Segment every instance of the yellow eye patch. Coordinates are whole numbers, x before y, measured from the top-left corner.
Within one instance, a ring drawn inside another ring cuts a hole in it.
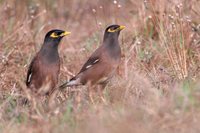
[[[55,38],[62,37],[70,34],[72,33],[66,31],[64,32],[59,35],[57,33],[53,32],[50,36],[50,37]]]
[[[118,28],[114,29],[108,29],[108,32],[116,32],[121,30],[125,28],[125,26],[119,26]]]
[[[53,38],[58,38],[60,36],[58,35],[54,32],[49,36]]]
[[[114,32],[118,31],[118,27],[117,29],[108,29],[108,32]]]

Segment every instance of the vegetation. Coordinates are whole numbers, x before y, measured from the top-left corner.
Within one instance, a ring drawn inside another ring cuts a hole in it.
[[[25,132],[36,133],[44,132],[47,133],[81,132],[112,133],[130,132],[147,133],[196,133],[200,132],[199,122],[200,120],[200,18],[200,0],[175,0],[171,1],[165,0],[113,0],[46,0],[0,0],[0,80],[0,132],[11,133]],[[121,46],[123,53],[121,64],[117,73],[110,83],[107,86],[104,92],[105,102],[103,102],[97,98],[94,103],[90,102],[87,96],[87,86],[78,87],[73,89],[68,88],[64,91],[60,91],[55,100],[57,105],[51,110],[47,110],[45,102],[39,102],[36,114],[32,104],[23,105],[24,99],[28,97],[26,90],[25,83],[26,72],[29,64],[35,53],[39,50],[45,35],[48,30],[56,28],[71,31],[71,35],[63,39],[60,49],[60,55],[62,63],[59,84],[63,83],[66,79],[70,79],[72,75],[76,74],[87,58],[101,42],[104,30],[109,25],[115,23],[125,25],[126,29],[121,32],[120,39]]]

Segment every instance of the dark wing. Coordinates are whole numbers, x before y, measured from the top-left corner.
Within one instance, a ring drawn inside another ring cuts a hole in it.
[[[87,70],[92,67],[94,67],[92,66],[98,63],[100,59],[99,56],[97,56],[99,52],[97,50],[94,55],[94,52],[92,55],[83,66],[78,74],[79,74]],[[70,81],[69,81],[65,83],[58,87],[61,89],[65,88],[67,86],[72,86],[72,84],[69,85],[70,82],[71,84],[71,81],[76,80],[77,77],[76,76],[72,78],[71,77]],[[81,83],[76,84],[78,83],[73,83],[73,85],[78,85]]]
[[[94,57],[91,56],[83,66],[80,71],[79,73],[81,73],[90,68],[94,65],[98,63],[100,59],[98,56],[94,56]]]
[[[101,55],[102,53],[103,47],[99,47],[89,58],[85,64],[84,64],[79,73],[81,73],[90,68],[94,65],[98,63],[101,59]]]
[[[33,66],[35,59],[35,57],[30,64],[28,70],[27,74],[26,85],[29,86],[31,82],[32,74],[33,70]]]

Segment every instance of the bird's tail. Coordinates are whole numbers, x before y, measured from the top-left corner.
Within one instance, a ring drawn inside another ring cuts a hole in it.
[[[79,79],[72,78],[70,81],[66,82],[58,87],[60,88],[58,89],[63,89],[67,87],[78,86],[83,84],[80,83],[80,79],[78,78]]]
[[[63,89],[67,87],[67,83],[69,82],[65,82],[65,83],[59,86],[59,89]]]

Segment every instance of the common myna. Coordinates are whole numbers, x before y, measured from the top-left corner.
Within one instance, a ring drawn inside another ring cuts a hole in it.
[[[71,33],[61,30],[55,29],[48,32],[45,37],[44,42],[40,50],[33,59],[30,64],[27,74],[26,84],[28,88],[29,88],[35,93],[39,95],[45,95],[51,93],[56,86],[56,85],[58,81],[58,76],[60,68],[60,60],[58,51],[58,47],[60,42],[62,38]]]
[[[85,64],[83,66],[78,74],[69,81],[60,86],[60,90],[61,89],[65,87],[70,86],[84,85],[88,83],[91,85],[105,83],[112,77],[120,63],[121,55],[121,47],[120,49],[118,38],[121,30],[125,28],[125,26],[116,25],[112,25],[108,27],[107,27],[105,31],[102,45],[98,48],[96,50],[89,58]]]

